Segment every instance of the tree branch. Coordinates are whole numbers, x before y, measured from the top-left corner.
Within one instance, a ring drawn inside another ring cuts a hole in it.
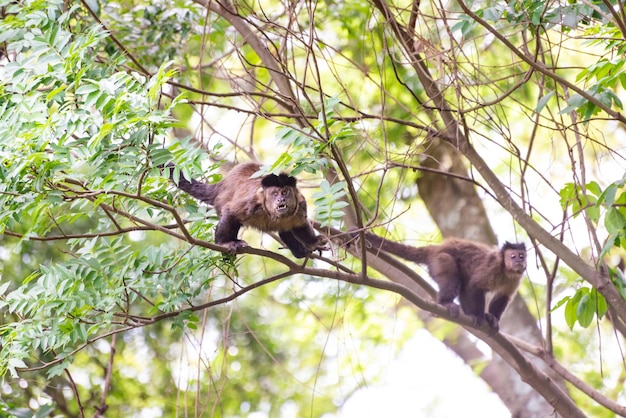
[[[523,350],[540,358],[551,368],[566,380],[586,395],[611,411],[621,416],[626,416],[626,407],[621,405],[605,396],[599,391],[595,389],[561,365],[550,353],[541,347],[534,346],[525,341],[513,337],[509,337],[514,344]]]

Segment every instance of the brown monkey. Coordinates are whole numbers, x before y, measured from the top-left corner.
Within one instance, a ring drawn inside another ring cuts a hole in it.
[[[447,239],[442,244],[419,247],[414,247],[387,240],[370,233],[365,233],[366,239],[373,249],[377,248],[416,263],[426,265],[430,275],[437,283],[439,287],[437,302],[447,308],[451,316],[458,317],[459,307],[453,302],[457,295],[464,313],[474,318],[474,326],[481,326],[485,320],[496,332],[499,328],[499,321],[508,304],[518,287],[526,267],[526,249],[524,243],[505,243],[499,250],[472,241],[461,239]],[[488,292],[493,294],[487,313],[485,312],[486,296]]]
[[[215,235],[215,243],[228,247],[233,254],[242,247],[249,246],[246,242],[237,238],[240,226],[249,226],[265,232],[277,232],[284,243],[297,258],[303,258],[312,251],[328,249],[325,238],[316,234],[308,220],[306,202],[296,185],[296,178],[283,173],[277,175],[271,174],[261,177],[251,178],[260,168],[259,164],[251,162],[237,164],[222,180],[214,184],[206,184],[193,179],[189,181],[181,176],[177,187],[199,200],[214,207],[219,217]],[[173,174],[173,164],[169,164],[171,179]]]

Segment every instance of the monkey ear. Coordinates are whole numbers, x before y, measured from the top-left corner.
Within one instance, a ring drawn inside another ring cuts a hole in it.
[[[281,175],[270,174],[263,177],[261,184],[263,188],[274,187],[296,187],[297,181],[295,177],[288,175],[284,173],[279,174]]]

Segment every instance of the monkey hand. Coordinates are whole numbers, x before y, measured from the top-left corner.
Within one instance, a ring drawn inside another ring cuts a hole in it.
[[[499,330],[499,321],[494,315],[490,313],[486,313],[485,315],[485,319],[491,329],[493,334],[497,333]]]
[[[311,246],[310,251],[319,251],[321,252],[330,250],[330,246],[328,240],[325,236],[321,235],[318,235],[314,244]]]

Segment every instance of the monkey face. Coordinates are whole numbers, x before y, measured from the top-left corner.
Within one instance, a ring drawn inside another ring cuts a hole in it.
[[[524,250],[514,249],[507,249],[504,253],[505,270],[509,272],[519,273],[520,274],[524,272],[526,268],[526,254]]]
[[[288,216],[290,216],[296,212],[298,204],[296,194],[293,187],[268,187],[264,189],[265,199],[265,205],[266,209],[272,217],[277,218]]]

